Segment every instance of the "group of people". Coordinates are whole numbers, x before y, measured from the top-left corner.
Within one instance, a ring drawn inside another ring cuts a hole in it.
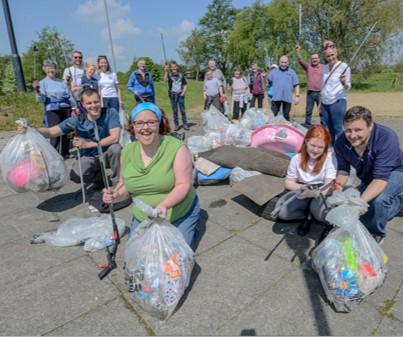
[[[137,140],[122,148],[119,144],[121,129],[119,118],[120,95],[116,74],[111,71],[106,57],[100,56],[97,63],[98,75],[92,65],[84,71],[81,52],[73,52],[73,65],[64,71],[64,80],[55,79],[55,64],[44,63],[46,78],[36,84],[37,97],[45,106],[45,127],[37,130],[44,136],[53,140],[74,132],[73,145],[80,150],[82,171],[80,176],[77,161],[73,164],[70,176],[73,181],[79,182],[82,177],[86,183],[94,183],[103,189],[103,202],[115,203],[136,195],[151,206],[160,208],[167,220],[179,228],[189,245],[194,248],[199,236],[200,205],[192,180],[193,167],[191,154],[183,142],[171,136],[169,123],[163,111],[155,103],[155,90],[151,73],[147,71],[145,59],[139,59],[136,70],[131,74],[127,87],[133,93],[136,104],[130,114],[130,131]],[[332,183],[321,195],[329,195],[334,188],[344,188],[352,166],[361,180],[359,188],[363,200],[369,203],[368,211],[360,218],[379,243],[386,234],[386,223],[399,213],[403,204],[403,155],[398,138],[394,131],[373,121],[370,110],[360,106],[354,107],[345,112],[346,102],[345,91],[350,87],[350,73],[347,64],[337,61],[337,50],[333,44],[325,43],[324,50],[328,64],[321,66],[318,53],[311,55],[310,65],[302,60],[297,45],[297,55],[308,76],[307,102],[311,106],[320,99],[322,125],[313,125],[307,132],[301,151],[291,159],[284,185],[288,192],[282,196],[281,202],[298,192],[298,199],[281,210],[279,217],[285,219],[309,219],[308,214],[320,221],[324,220],[325,211],[324,198],[319,198],[318,190],[310,187]],[[248,102],[246,94],[252,93],[252,102],[261,104],[263,97],[263,80],[267,78],[273,90],[272,107],[285,113],[291,104],[292,91],[285,93],[284,89],[287,85],[295,91],[294,103],[298,103],[299,83],[295,73],[288,66],[288,58],[282,55],[279,68],[273,68],[268,75],[263,76],[257,65],[253,65],[250,79],[243,78],[240,69],[235,69],[230,85],[234,99],[234,118],[240,118]],[[168,93],[174,114],[174,129],[179,130],[178,106],[181,113],[183,129],[188,130],[184,101],[187,88],[186,79],[174,61],[165,67],[164,79],[168,84]],[[212,104],[221,111],[226,84],[223,74],[217,67],[216,60],[210,59],[204,85],[205,108]],[[97,142],[94,132],[95,123],[98,129],[106,163],[112,170],[113,187],[108,188],[103,187]],[[133,206],[132,230],[147,217],[137,207]],[[303,236],[309,229],[310,221],[304,221],[299,230]],[[67,112],[71,107],[75,113],[69,117]],[[307,125],[311,122],[311,115],[307,114]]]

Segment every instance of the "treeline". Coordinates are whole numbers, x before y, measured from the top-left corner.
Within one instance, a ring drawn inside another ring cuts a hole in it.
[[[376,23],[375,27],[367,42],[363,45],[352,67],[353,71],[368,74],[378,71],[386,62],[390,62],[393,52],[399,53],[403,35],[402,33],[403,23],[401,19],[400,0],[337,0],[274,0],[267,4],[257,1],[250,6],[239,9],[234,8],[231,0],[213,0],[208,7],[206,12],[188,38],[182,42],[178,51],[184,61],[197,74],[205,69],[207,60],[212,56],[216,58],[221,69],[228,75],[231,69],[238,65],[247,70],[253,62],[264,66],[277,61],[280,56],[285,54],[295,60],[295,44],[299,39],[306,57],[313,51],[319,50],[324,39],[329,39],[335,42],[343,59],[348,62],[372,26]],[[302,8],[301,32],[299,28],[299,4]]]

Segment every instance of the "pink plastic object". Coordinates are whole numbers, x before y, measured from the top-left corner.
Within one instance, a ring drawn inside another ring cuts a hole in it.
[[[26,184],[30,182],[31,179],[41,176],[41,171],[35,168],[30,160],[26,160],[17,163],[14,167],[10,169],[7,176],[8,180],[12,186],[16,189],[20,191],[24,190]]]
[[[251,147],[263,149],[277,152],[285,154],[294,153],[298,153],[300,150],[304,140],[304,133],[291,125],[285,124],[266,124],[254,130],[251,136]]]

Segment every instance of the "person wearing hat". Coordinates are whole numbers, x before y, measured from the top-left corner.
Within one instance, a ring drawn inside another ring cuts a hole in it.
[[[69,89],[62,79],[56,78],[56,63],[50,60],[45,60],[43,64],[43,70],[46,75],[46,77],[40,81],[34,80],[32,86],[36,94],[36,100],[44,104],[44,115],[43,122],[45,127],[51,127],[60,123],[70,116],[71,110],[76,108],[76,103]],[[51,145],[64,157],[68,155],[69,148],[69,142],[67,136],[63,135],[62,137],[55,137],[50,139]]]
[[[144,202],[154,208],[159,208],[168,221],[179,229],[188,245],[194,250],[199,234],[200,205],[192,179],[192,157],[186,146],[179,140],[169,135],[170,130],[168,122],[158,106],[150,102],[144,102],[137,105],[130,113],[131,126],[137,141],[127,144],[122,151],[121,166],[121,179],[115,188],[104,189],[103,200],[106,203],[116,202],[127,197],[138,197]],[[131,229],[132,234],[141,221],[145,220],[148,216],[133,204],[133,219]]]

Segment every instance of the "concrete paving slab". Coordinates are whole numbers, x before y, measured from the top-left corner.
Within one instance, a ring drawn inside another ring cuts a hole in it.
[[[264,260],[265,251],[235,237],[197,257],[197,261],[200,266],[201,271],[196,280],[191,291],[181,307],[164,326],[158,326],[154,328],[158,334],[189,335],[214,335],[219,328],[227,322],[233,322],[232,318],[244,312],[248,306],[263,294],[276,283],[290,273],[290,269],[279,258],[275,257],[270,267]]]
[[[48,269],[29,278],[24,278],[0,288],[0,329],[0,335],[36,335],[43,334],[65,324],[104,303],[108,302],[119,295],[117,291],[108,280],[98,281],[93,268],[87,257],[83,256],[67,263]]]
[[[126,336],[143,336],[148,335],[148,331],[139,323],[134,315],[133,316],[132,310],[124,299],[117,297],[108,302],[100,305],[93,310],[89,311],[59,327],[46,333],[45,335],[62,336]]]
[[[382,321],[377,329],[372,330],[372,335],[379,336],[400,336],[403,334],[402,329],[403,321],[394,319],[390,319],[386,317]]]

